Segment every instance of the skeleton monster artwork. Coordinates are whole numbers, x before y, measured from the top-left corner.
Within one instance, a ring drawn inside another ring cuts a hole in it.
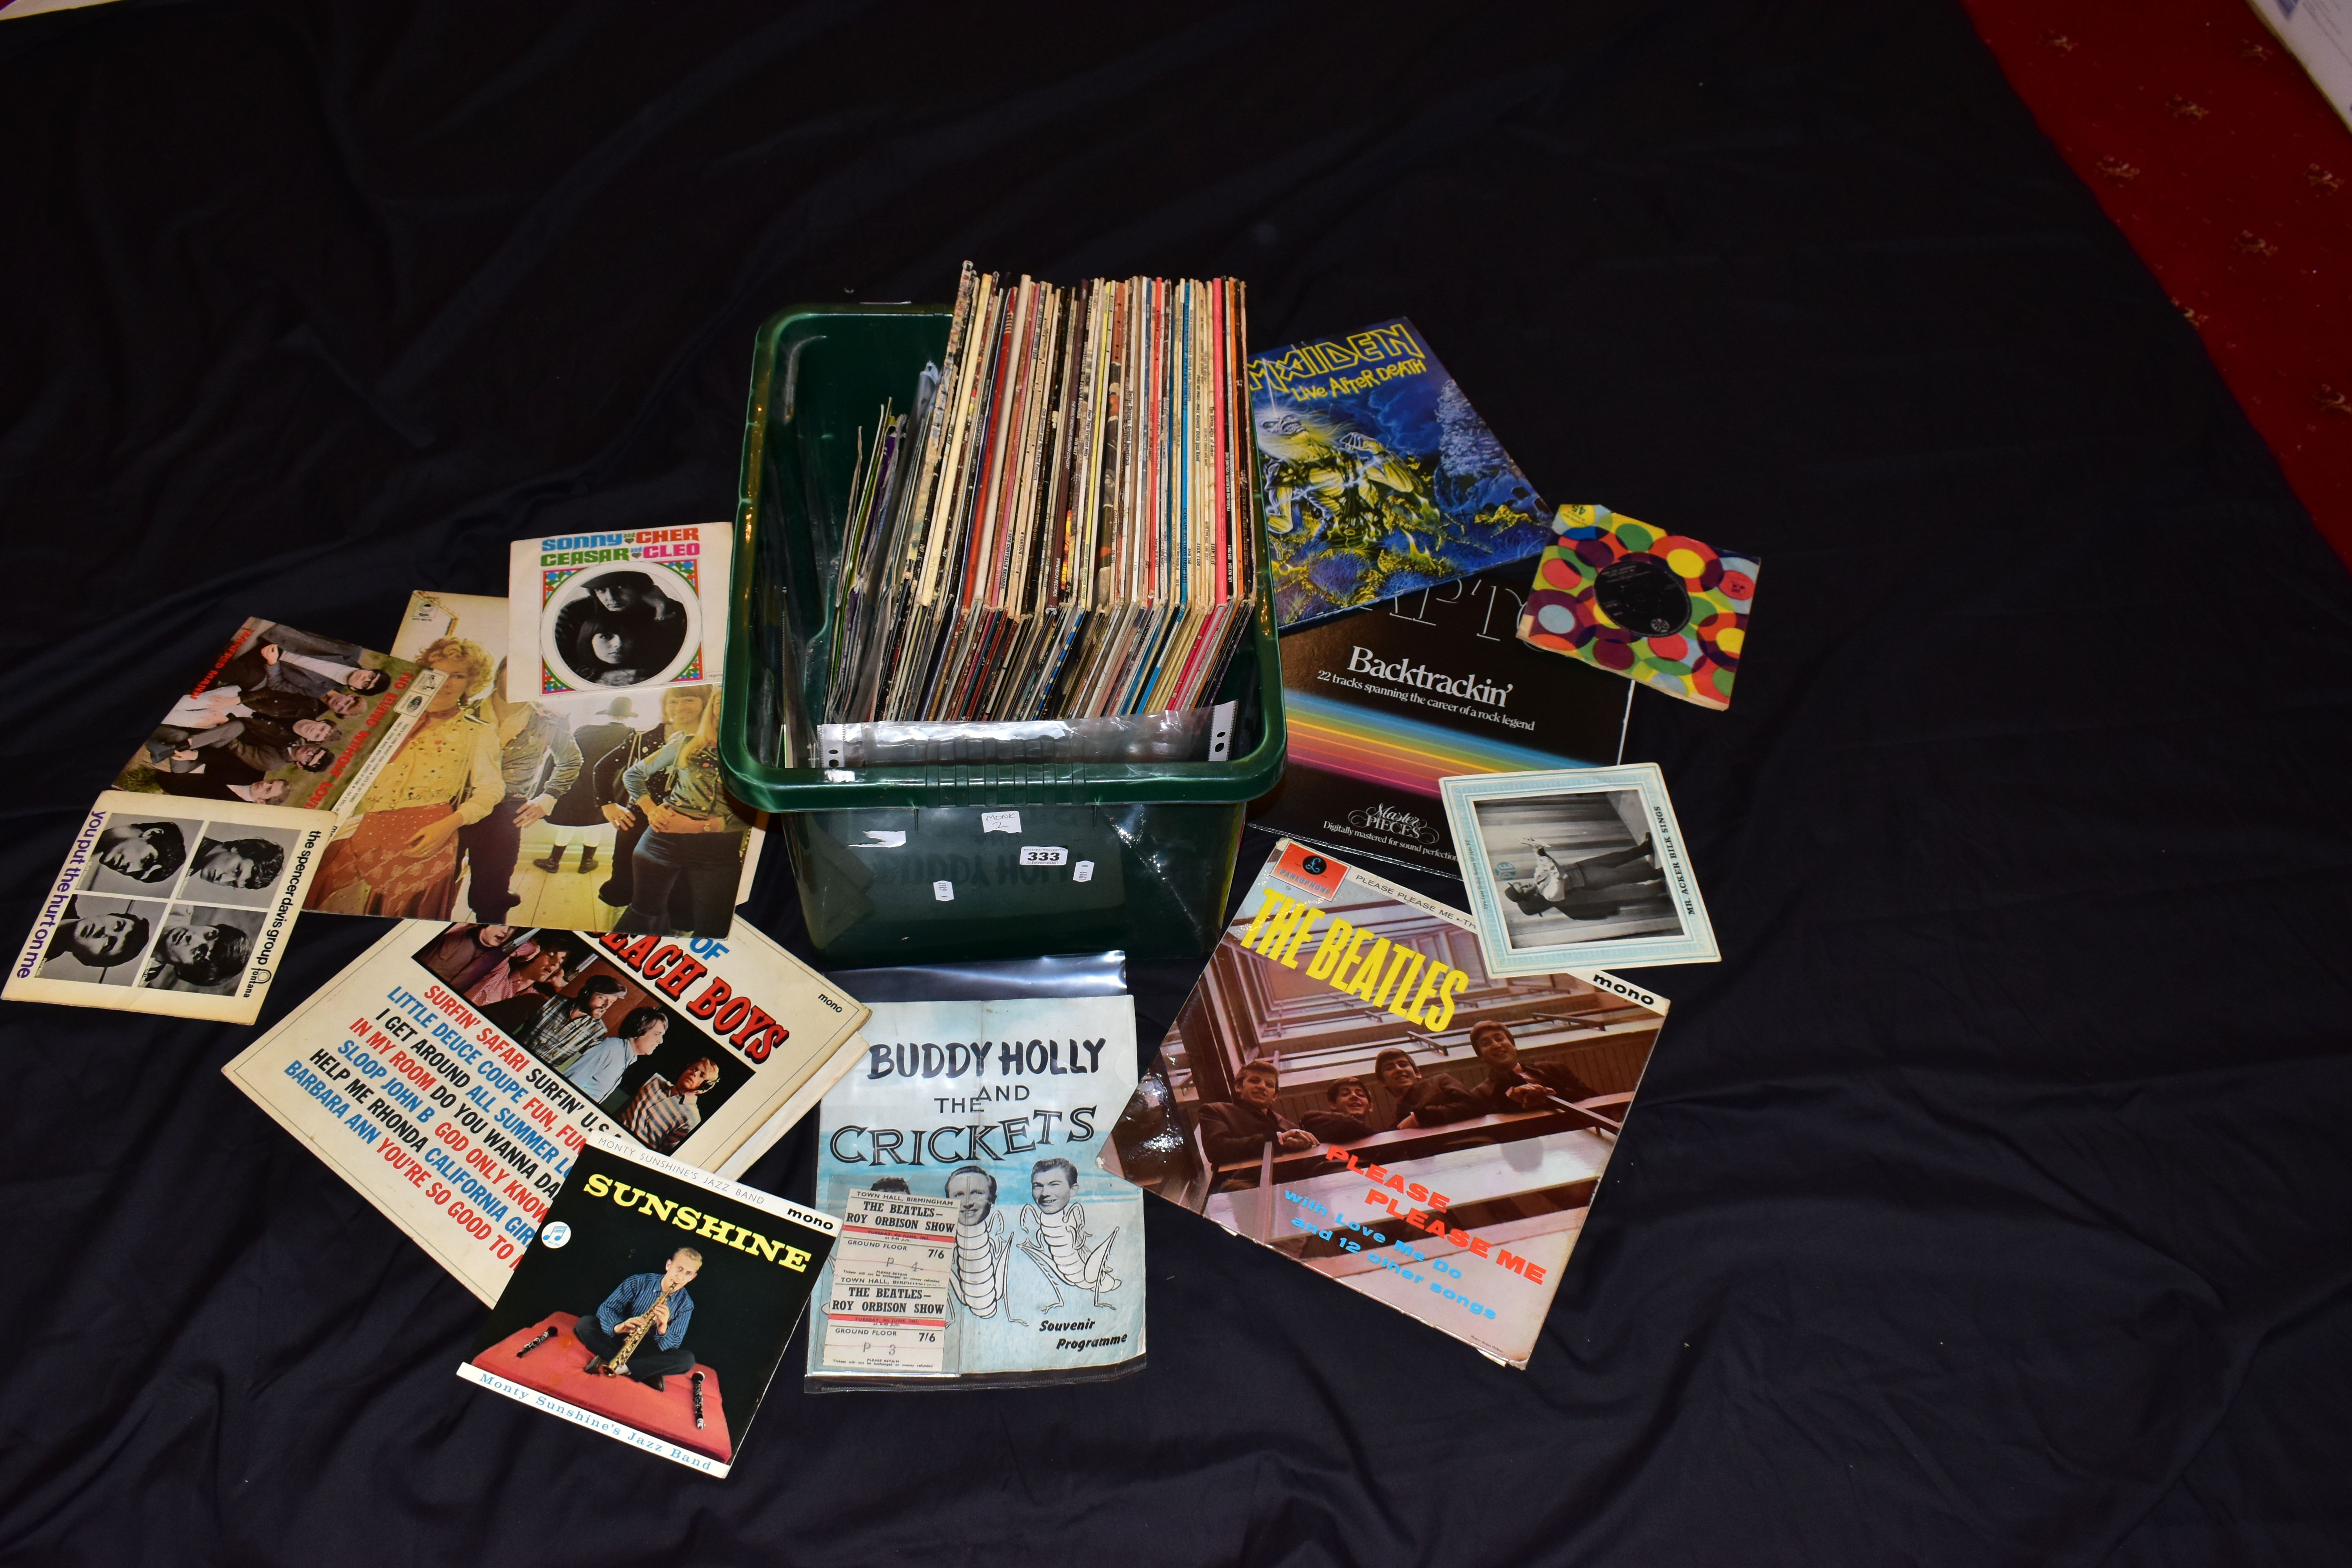
[[[1292,626],[1538,553],[1548,542],[1535,490],[1409,321],[1400,318],[1345,336],[1294,344],[1255,355],[1251,368],[1252,412],[1279,625]]]
[[[1258,424],[1267,528],[1286,543],[1275,570],[1278,585],[1328,600],[1333,607],[1350,607],[1384,598],[1387,579],[1404,572],[1434,581],[1458,574],[1461,568],[1444,553],[1445,520],[1434,505],[1426,462],[1419,466],[1361,432],[1335,428],[1328,421],[1289,409],[1263,415]]]

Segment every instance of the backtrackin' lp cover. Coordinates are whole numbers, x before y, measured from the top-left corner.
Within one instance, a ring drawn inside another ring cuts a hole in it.
[[[725,1478],[835,1241],[838,1222],[822,1214],[597,1133],[582,1151],[458,1375],[481,1386],[714,1477]]]
[[[1521,642],[1515,632],[1526,597],[1524,566],[1511,565],[1411,594],[1287,632],[1279,639],[1288,737],[1287,766],[1278,785],[1250,806],[1254,826],[1336,848],[1347,858],[1377,858],[1442,877],[1460,874],[1436,783],[1443,776],[1612,763],[1622,755],[1633,688],[1595,669],[1578,668]]]

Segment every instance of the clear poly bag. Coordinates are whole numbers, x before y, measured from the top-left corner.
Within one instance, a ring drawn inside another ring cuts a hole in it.
[[[1237,704],[1229,701],[1211,707],[1116,717],[1013,721],[946,721],[826,724],[817,726],[821,766],[835,769],[903,765],[975,765],[1012,763],[1223,762],[1228,760]]]

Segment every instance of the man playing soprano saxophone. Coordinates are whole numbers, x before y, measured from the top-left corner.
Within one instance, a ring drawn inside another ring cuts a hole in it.
[[[660,1392],[666,1374],[688,1373],[696,1363],[693,1353],[682,1348],[694,1304],[685,1287],[698,1274],[703,1256],[692,1247],[680,1247],[670,1256],[662,1273],[641,1273],[625,1278],[592,1315],[583,1317],[573,1325],[576,1339],[592,1352],[589,1373],[625,1373]]]

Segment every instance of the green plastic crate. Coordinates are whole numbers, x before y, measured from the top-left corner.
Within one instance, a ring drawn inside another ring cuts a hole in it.
[[[1279,780],[1285,754],[1279,658],[1267,595],[1216,699],[1238,704],[1228,761],[1172,763],[1033,763],[823,769],[815,735],[834,629],[827,622],[858,439],[887,398],[908,410],[922,368],[943,353],[950,312],[937,305],[796,307],[770,319],[757,333],[741,467],[721,746],[725,768],[739,799],[776,816],[772,826],[788,846],[811,937],[828,963],[961,960],[1123,949],[1135,957],[1202,956],[1219,938],[1246,804]],[[1024,846],[1063,848],[1062,867],[1022,866]],[[983,813],[1018,812],[1019,832],[984,831]],[[1250,537],[1265,584],[1266,542],[1261,513]]]

